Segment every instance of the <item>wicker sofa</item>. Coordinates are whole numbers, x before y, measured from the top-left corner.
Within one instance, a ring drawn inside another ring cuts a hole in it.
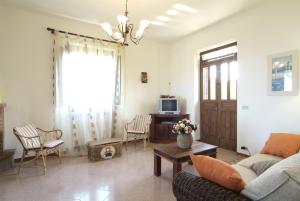
[[[182,171],[176,175],[173,181],[173,192],[178,201],[251,201],[242,195],[229,190],[205,179],[201,177]]]
[[[240,174],[246,183],[246,188],[240,193],[236,193],[214,183],[203,178],[187,172],[181,172],[176,175],[173,181],[173,192],[178,201],[250,201],[254,200],[267,201],[288,201],[298,201],[300,197],[300,153],[284,159],[276,156],[265,154],[257,154],[241,161],[236,164],[232,165]],[[266,161],[274,161],[274,165],[273,165],[258,176],[251,167],[255,164]]]

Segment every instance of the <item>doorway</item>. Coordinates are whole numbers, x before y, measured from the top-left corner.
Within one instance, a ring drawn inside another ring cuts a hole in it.
[[[201,130],[200,137],[201,141],[231,150],[236,151],[237,145],[237,82],[238,74],[237,51],[237,43],[233,43],[200,53],[200,116]]]

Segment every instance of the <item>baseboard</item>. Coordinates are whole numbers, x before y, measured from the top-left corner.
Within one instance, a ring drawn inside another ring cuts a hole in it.
[[[250,157],[250,155],[238,152],[235,152],[239,155],[245,157]]]
[[[31,156],[24,158],[23,162],[24,161],[25,162],[31,160],[35,158],[35,156]],[[20,162],[21,160],[21,158],[15,158],[14,161],[16,163]]]
[[[35,156],[29,156],[25,158],[24,158],[23,162],[24,160],[24,162],[29,161],[35,158]],[[21,158],[15,158],[14,161],[16,163],[20,162],[21,160]],[[48,154],[47,156],[56,156],[56,154],[54,153],[50,153],[52,154]]]

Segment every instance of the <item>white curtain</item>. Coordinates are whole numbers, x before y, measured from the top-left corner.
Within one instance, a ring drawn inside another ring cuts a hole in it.
[[[118,63],[119,52],[118,47],[104,45],[100,42],[77,37],[73,38],[58,35],[55,42],[56,46],[55,67],[55,127],[63,130],[64,148],[65,153],[69,155],[81,155],[86,153],[86,146],[88,142],[112,137],[112,121],[115,98],[115,94]]]

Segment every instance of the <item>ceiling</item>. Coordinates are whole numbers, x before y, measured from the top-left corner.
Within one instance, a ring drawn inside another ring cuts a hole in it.
[[[138,26],[139,21],[145,19],[152,21],[152,23],[146,31],[145,37],[169,41],[179,38],[215,23],[227,17],[255,6],[265,0],[128,0],[129,21]],[[117,23],[116,16],[124,13],[125,0],[0,0],[3,5],[15,7],[42,12],[55,15],[63,16],[94,24],[98,24],[102,22],[107,21],[114,25]],[[167,10],[172,10],[168,15]]]

